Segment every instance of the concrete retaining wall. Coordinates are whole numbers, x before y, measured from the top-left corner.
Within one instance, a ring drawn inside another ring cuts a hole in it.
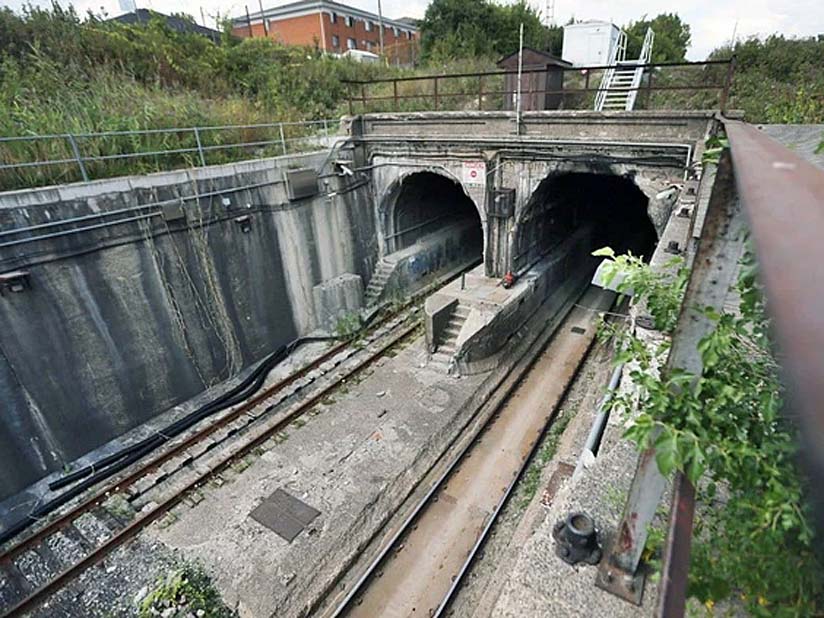
[[[347,186],[335,176],[321,179],[321,196],[289,203],[283,178],[287,167],[320,167],[326,153],[305,155],[0,194],[0,230],[30,229],[24,233],[0,234],[0,272],[28,271],[29,287],[20,292],[5,291],[0,298],[0,401],[4,402],[0,436],[0,500],[174,405],[231,376],[291,340],[316,328],[323,317],[316,311],[312,288],[342,276],[368,280],[378,254],[372,203],[365,185]],[[53,225],[71,218],[76,222]]]
[[[494,311],[485,312],[477,307],[473,308],[465,323],[457,343],[459,348],[456,354],[456,364],[460,374],[467,375],[489,370],[498,364],[500,352],[514,332],[532,316],[536,310],[554,294],[559,293],[558,303],[564,304],[570,294],[574,294],[587,285],[598,261],[590,255],[591,242],[588,229],[582,229],[560,245],[548,256],[534,265],[521,279],[513,290],[517,292],[508,303]]]

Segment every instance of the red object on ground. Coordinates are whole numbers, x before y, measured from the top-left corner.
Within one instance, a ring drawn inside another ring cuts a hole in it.
[[[510,271],[504,276],[502,280],[502,284],[505,289],[510,289],[515,282],[515,275]]]

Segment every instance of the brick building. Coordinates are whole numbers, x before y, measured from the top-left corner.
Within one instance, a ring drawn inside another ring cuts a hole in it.
[[[342,54],[351,49],[360,50],[380,54],[380,17],[376,14],[329,0],[301,0],[239,17],[232,19],[233,34],[240,37],[258,37],[267,36],[288,45],[313,46],[330,53]],[[383,17],[384,52],[390,62],[400,64],[413,64],[416,58],[419,40],[419,33],[413,19],[389,19]]]

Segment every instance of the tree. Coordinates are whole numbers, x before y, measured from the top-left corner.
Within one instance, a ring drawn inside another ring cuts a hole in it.
[[[655,32],[655,38],[652,56],[652,62],[680,62],[685,60],[687,50],[691,41],[691,35],[690,26],[682,21],[676,13],[662,13],[650,20],[645,16],[639,21],[631,22],[625,26],[624,30],[627,34],[627,58],[639,58],[645,35],[649,27]]]
[[[518,50],[520,24],[524,24],[524,45],[541,50],[554,49],[560,53],[559,36],[560,29],[548,29],[541,22],[537,13],[525,0],[521,0],[511,5],[501,6],[489,0],[433,0],[427,10],[421,26],[422,55],[426,59],[442,59],[485,56],[503,56]]]

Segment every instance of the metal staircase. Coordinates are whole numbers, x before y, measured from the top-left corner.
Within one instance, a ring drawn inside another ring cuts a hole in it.
[[[595,100],[595,111],[622,110],[628,111],[633,109],[645,69],[644,65],[650,62],[654,39],[654,33],[652,29],[648,29],[646,33],[639,58],[635,60],[626,60],[626,50],[627,40],[626,33],[621,31],[618,41],[614,49],[609,64],[614,66],[605,71]]]

